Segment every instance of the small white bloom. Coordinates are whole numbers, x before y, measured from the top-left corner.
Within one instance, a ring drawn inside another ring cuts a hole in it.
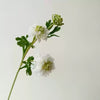
[[[48,33],[49,35],[48,29],[45,28],[45,27],[37,25],[38,26],[34,26],[30,27],[29,32],[31,34],[34,36],[36,36],[36,37],[39,42],[43,39],[43,40],[47,40]]]
[[[35,71],[40,73],[42,75],[46,76],[54,69],[55,69],[54,63],[54,59],[49,55],[47,55],[45,56],[40,59],[38,59],[38,61],[37,65],[35,69]]]

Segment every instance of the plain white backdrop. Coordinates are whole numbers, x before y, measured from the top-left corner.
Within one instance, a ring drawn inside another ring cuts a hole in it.
[[[63,15],[65,25],[63,26],[61,31],[59,32],[60,38],[51,38],[46,42],[42,41],[35,50],[31,50],[28,55],[35,55],[38,51],[41,55],[48,53],[55,58],[56,70],[47,77],[40,77],[33,73],[31,77],[25,75],[25,70],[21,71],[16,82],[12,95],[10,100],[100,100],[100,1],[98,0],[0,0],[0,100],[6,100],[12,83],[19,64],[21,59],[21,48],[16,45],[15,37],[18,36],[25,35],[28,31],[29,27],[34,24],[39,24],[44,25],[46,20],[50,19],[52,14],[56,13]]]

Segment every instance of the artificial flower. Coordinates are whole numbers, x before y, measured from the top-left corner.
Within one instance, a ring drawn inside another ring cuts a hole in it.
[[[63,22],[63,18],[61,18],[61,15],[55,14],[52,15],[53,24],[59,26],[63,25],[65,23],[61,23]]]
[[[45,28],[45,27],[37,25],[38,26],[33,26],[29,29],[29,33],[33,35],[34,36],[36,36],[36,39],[40,42],[42,40],[47,40],[48,33],[49,35],[48,29]]]
[[[42,75],[46,76],[50,73],[51,73],[52,70],[55,69],[54,63],[54,59],[49,55],[47,55],[42,57],[40,58],[42,59],[38,59],[36,69],[35,67],[35,71],[40,73]]]

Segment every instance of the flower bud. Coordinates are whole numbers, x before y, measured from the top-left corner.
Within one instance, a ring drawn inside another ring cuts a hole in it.
[[[53,24],[60,26],[65,24],[61,22],[63,22],[63,18],[61,18],[61,15],[55,14],[52,15]]]

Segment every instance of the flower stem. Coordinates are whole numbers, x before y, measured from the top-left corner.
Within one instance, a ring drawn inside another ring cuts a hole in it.
[[[16,80],[21,69],[21,67],[23,63],[23,61],[28,52],[32,46],[37,40],[34,36],[33,40],[26,50],[23,56],[19,67],[17,71],[12,85],[8,96],[8,100],[10,100],[11,94],[15,84]]]
[[[19,68],[15,76],[11,89],[9,93],[8,100],[9,100],[13,89],[15,83],[19,72],[20,70]]]

